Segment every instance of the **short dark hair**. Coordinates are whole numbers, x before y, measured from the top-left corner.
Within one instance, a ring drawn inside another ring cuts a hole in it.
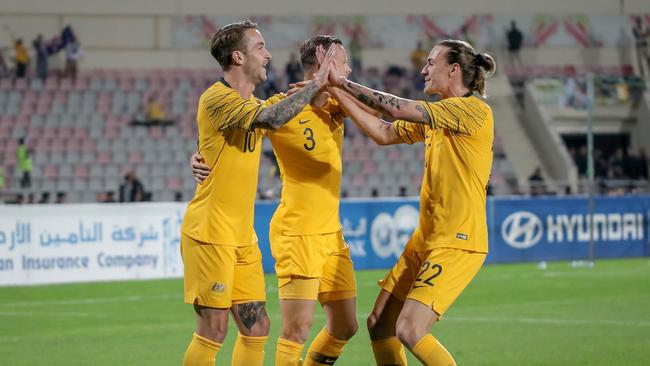
[[[318,46],[323,46],[327,50],[333,44],[337,44],[342,45],[342,41],[338,38],[333,37],[328,35],[319,35],[310,38],[303,42],[300,48],[301,62],[304,70],[317,65],[318,61],[316,55],[316,50]]]
[[[245,45],[243,44],[245,31],[249,29],[259,29],[256,23],[247,20],[226,25],[217,30],[213,36],[210,43],[210,53],[217,61],[225,71],[229,70],[231,65],[232,60],[231,56],[234,51],[243,51]]]

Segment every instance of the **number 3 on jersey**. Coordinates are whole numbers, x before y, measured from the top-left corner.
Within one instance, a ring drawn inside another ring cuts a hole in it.
[[[430,265],[432,264],[428,261],[425,261],[419,274],[413,286],[413,289],[428,286],[433,287],[435,284],[431,281],[442,273],[443,269],[441,265],[437,264]]]
[[[303,144],[304,148],[309,151],[312,151],[315,147],[316,143],[314,139],[314,134],[312,129],[310,128],[305,128],[304,132],[303,130],[303,135],[305,136],[307,141]]]

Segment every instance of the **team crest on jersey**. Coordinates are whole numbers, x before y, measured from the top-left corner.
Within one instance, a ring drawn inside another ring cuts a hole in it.
[[[210,290],[214,293],[218,294],[222,294],[225,293],[226,286],[225,285],[225,284],[218,283],[214,283],[211,287]]]

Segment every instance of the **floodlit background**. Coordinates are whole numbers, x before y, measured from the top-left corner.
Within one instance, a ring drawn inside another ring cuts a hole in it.
[[[219,26],[248,18],[258,23],[273,57],[268,80],[255,91],[259,99],[287,89],[288,82],[302,79],[298,54],[299,43],[312,35],[331,34],[343,39],[357,82],[404,97],[424,100],[419,72],[432,45],[445,38],[463,39],[495,57],[498,72],[488,80],[488,99],[495,116],[494,160],[486,207],[490,237],[488,264],[433,331],[461,365],[645,365],[650,355],[650,189],[647,154],[650,150],[650,99],[646,88],[650,75],[650,4],[640,0],[453,1],[409,0],[394,2],[351,0],[343,2],[182,0],[46,1],[0,0],[0,365],[179,365],[194,325],[191,307],[182,304],[182,263],[179,253],[179,228],[186,205],[196,189],[187,161],[196,148],[196,110],[199,95],[223,74],[209,53],[208,40]],[[359,323],[363,325],[378,291],[376,283],[395,262],[418,221],[418,195],[422,179],[424,145],[377,146],[349,122],[344,143],[341,219],[357,270]],[[268,225],[282,186],[271,145],[264,142],[255,223],[263,254],[272,329],[266,359],[272,365],[279,323],[276,283],[268,242]],[[336,364],[373,365],[368,338],[363,326]],[[217,361],[228,364],[234,327]],[[123,187],[138,181],[138,194],[129,195]],[[312,335],[318,331],[325,318],[318,312]],[[152,118],[166,123],[150,125]]]

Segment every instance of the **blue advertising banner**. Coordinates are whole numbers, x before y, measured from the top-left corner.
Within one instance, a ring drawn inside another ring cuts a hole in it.
[[[588,201],[586,197],[566,198],[533,198],[525,197],[499,198],[489,197],[487,204],[489,239],[489,254],[486,263],[502,263],[531,261],[574,260],[589,259],[589,228]],[[418,224],[418,200],[411,198],[390,200],[344,200],[341,204],[341,218],[345,237],[350,247],[356,269],[390,268],[399,257],[411,234]],[[631,197],[600,197],[595,200],[594,228],[595,258],[650,256],[650,196],[635,196]],[[264,269],[268,272],[273,271],[274,262],[271,256],[268,241],[268,223],[276,207],[276,203],[261,203],[256,206],[256,227],[264,260]]]
[[[419,221],[418,200],[411,198],[406,199],[362,200],[344,200],[341,204],[341,221],[344,236],[350,248],[351,255],[356,269],[389,268],[393,265],[403,250],[411,234],[417,226]],[[278,203],[264,203],[256,204],[255,213],[255,229],[259,239],[260,248],[263,255],[263,263],[265,272],[272,272],[274,264],[268,239],[269,222]]]
[[[524,261],[588,259],[590,223],[588,203],[587,198],[515,198],[511,199],[501,198],[492,200],[493,210],[487,213],[492,220],[490,227],[490,253],[487,259],[492,262],[519,262]],[[649,255],[648,229],[650,210],[650,197],[644,196],[629,197],[600,197],[595,199],[593,222],[593,236],[596,258],[629,257]]]

